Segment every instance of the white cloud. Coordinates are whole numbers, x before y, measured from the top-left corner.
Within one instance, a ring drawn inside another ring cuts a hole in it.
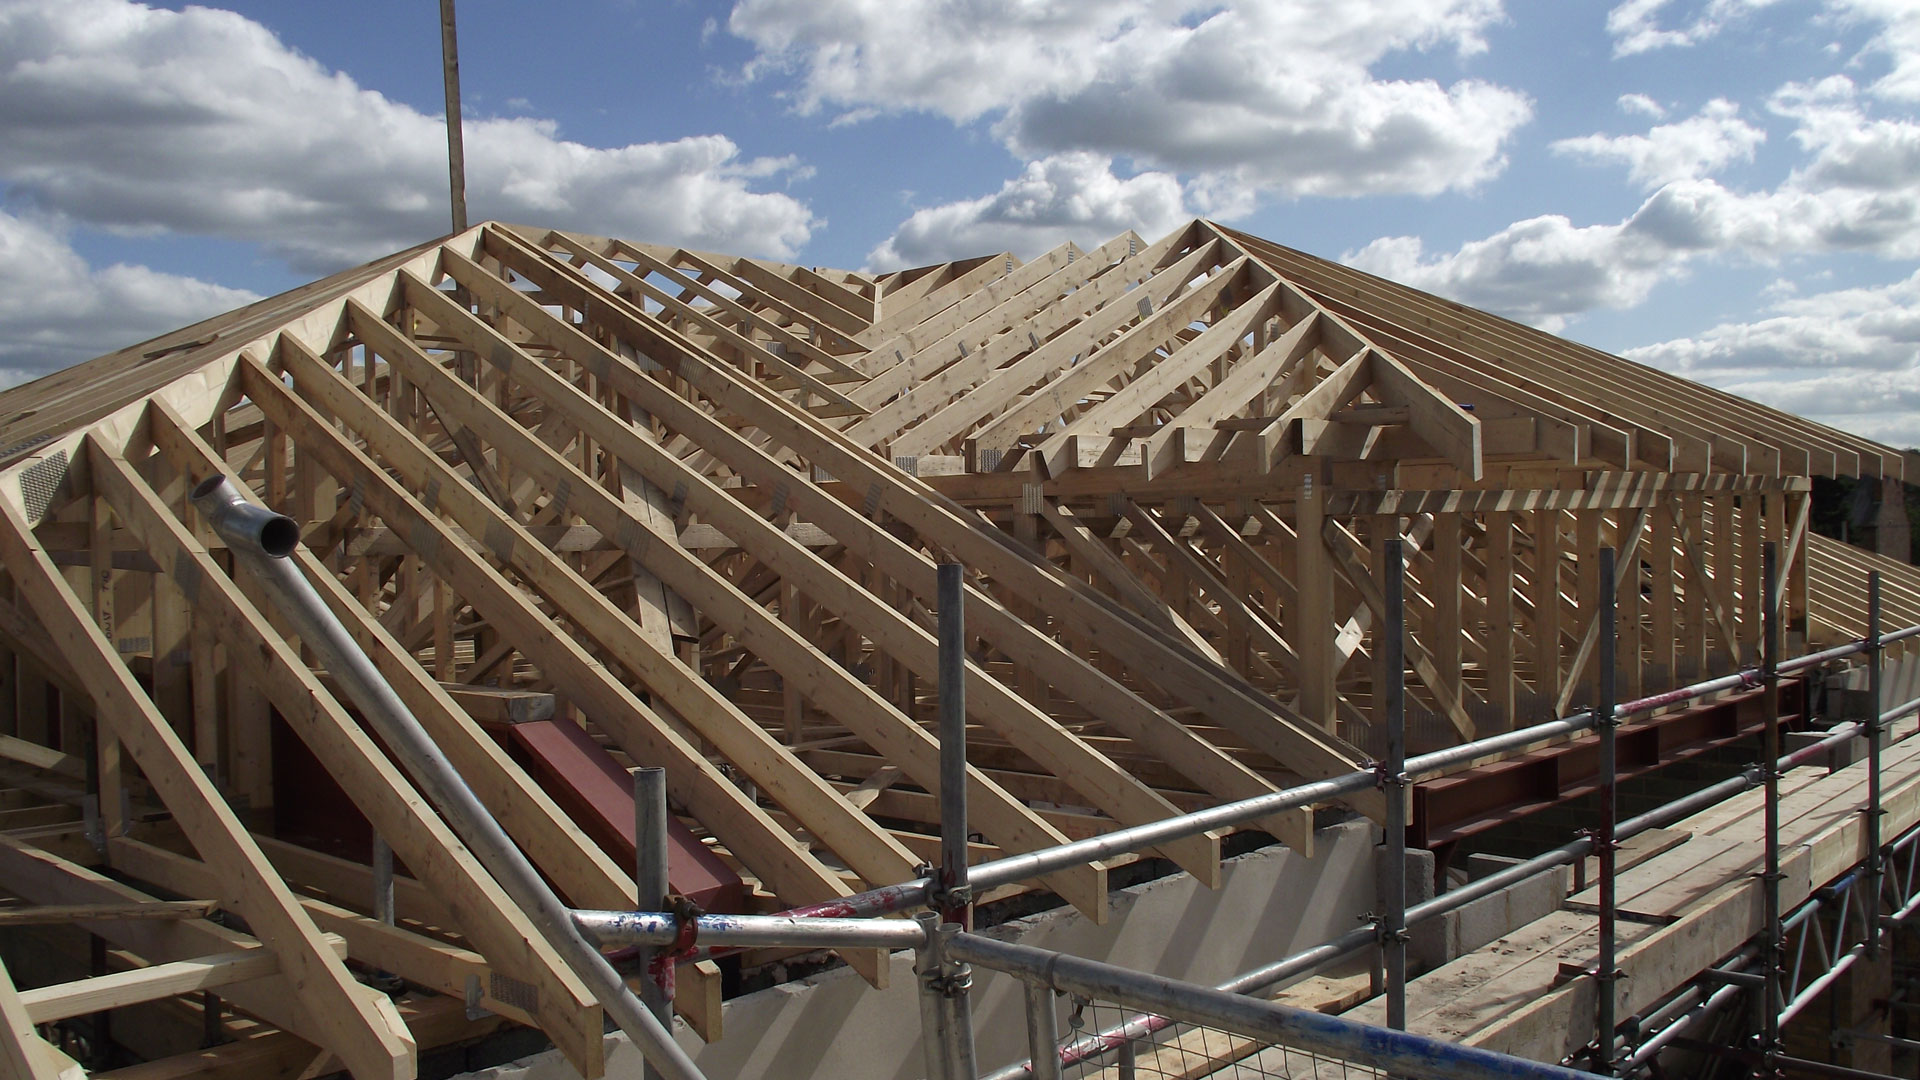
[[[990,117],[994,133],[1027,158],[1085,150],[1181,173],[1219,176],[1240,186],[1293,195],[1431,194],[1474,187],[1503,169],[1505,141],[1532,113],[1525,95],[1481,80],[1377,79],[1369,69],[1388,54],[1449,48],[1465,56],[1485,49],[1482,31],[1502,16],[1500,0],[1300,0],[1284,4],[1237,0],[1126,0],[1097,4],[1041,4],[1000,0],[738,0],[728,28],[757,47],[749,78],[794,77],[793,101],[803,113],[831,108],[857,118],[888,111],[931,111],[963,124]]]
[[[1665,119],[1668,110],[1648,95],[1639,93],[1629,93],[1618,96],[1617,103],[1624,113],[1644,115],[1654,119]]]
[[[1769,317],[1753,322],[1721,324],[1694,337],[1676,339],[1631,350],[1627,356],[1674,370],[1706,371],[1746,378],[1779,368],[1829,369],[1848,368],[1891,372],[1920,364],[1920,271],[1892,285],[1836,290],[1805,297],[1786,297],[1771,303]]]
[[[1429,258],[1419,237],[1404,236],[1380,238],[1341,259],[1362,270],[1558,332],[1569,316],[1596,308],[1626,308],[1642,302],[1655,286],[1676,272],[1673,256],[1665,245],[1624,225],[1575,226],[1562,215],[1545,215],[1512,224],[1491,237],[1464,244],[1458,251]]]
[[[1920,272],[1890,285],[1840,290],[1774,302],[1767,317],[1752,322],[1720,324],[1699,334],[1628,350],[1624,355],[1639,362],[1670,370],[1813,419],[1899,446],[1920,445]]]
[[[1830,0],[1830,6],[1849,17],[1882,23],[1882,30],[1867,44],[1866,51],[1882,55],[1891,63],[1891,70],[1870,87],[1879,96],[1897,100],[1920,101],[1920,8],[1908,0]]]
[[[258,295],[183,276],[161,273],[143,266],[117,264],[96,270],[72,247],[56,224],[0,213],[0,385],[10,385],[149,338],[254,301]]]
[[[1824,0],[1826,16],[1841,23],[1878,23],[1879,29],[1862,50],[1862,54],[1883,56],[1891,69],[1869,87],[1876,95],[1895,100],[1920,101],[1920,7],[1911,0]],[[1609,13],[1607,27],[1614,40],[1615,56],[1626,56],[1662,48],[1692,46],[1705,41],[1752,12],[1771,6],[1778,0],[1709,0],[1690,24],[1672,29],[1657,26],[1659,13],[1673,0],[1624,0]]]
[[[235,13],[194,7],[176,13],[117,0],[0,0],[0,174],[16,198],[98,227],[222,236],[260,243],[307,270],[329,269],[373,257],[446,231],[444,129],[441,120],[397,103],[290,49],[264,27]],[[794,169],[791,159],[743,159],[733,141],[718,135],[600,149],[564,139],[550,121],[516,117],[468,119],[465,130],[469,203],[475,219],[490,217],[781,256],[791,255],[819,224],[804,204],[786,194],[754,191],[755,183]]]
[[[1655,190],[1632,215],[1620,223],[1577,226],[1563,216],[1533,217],[1448,253],[1428,255],[1415,237],[1384,237],[1344,257],[1356,266],[1549,328],[1560,328],[1568,317],[1599,307],[1626,308],[1640,302],[1660,282],[1686,273],[1695,259],[1713,256],[1740,257],[1765,263],[1794,255],[1857,252],[1895,259],[1920,258],[1920,120],[1871,120],[1859,109],[1849,80],[1837,76],[1812,85],[1790,84],[1772,98],[1771,110],[1798,123],[1793,138],[1808,153],[1803,163],[1773,190],[1741,193],[1704,176],[1675,180]]]
[[[1655,188],[1671,181],[1709,176],[1735,161],[1751,161],[1758,146],[1765,141],[1765,131],[1740,119],[1738,105],[1723,99],[1713,99],[1693,118],[1654,127],[1643,135],[1607,136],[1597,134],[1559,140],[1551,144],[1553,152],[1597,162],[1627,163],[1631,180],[1647,188]]]
[[[1657,25],[1658,16],[1673,0],[1625,0],[1609,12],[1606,27],[1615,40],[1615,56],[1626,56],[1661,48],[1691,46],[1717,34],[1728,25],[1749,13],[1771,5],[1777,0],[1710,0],[1690,24],[1679,28],[1667,29]]]
[[[1091,153],[1070,153],[1034,161],[993,195],[917,210],[867,257],[870,267],[887,270],[1007,250],[1026,258],[1071,239],[1085,246],[1098,245],[1130,228],[1155,239],[1190,218],[1179,182],[1167,173],[1148,172],[1124,179],[1113,174],[1111,160]]]

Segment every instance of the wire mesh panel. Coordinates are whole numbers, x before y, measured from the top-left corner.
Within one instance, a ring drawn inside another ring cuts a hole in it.
[[[1062,1076],[1071,1080],[1196,1080],[1205,1076],[1226,1080],[1332,1080],[1385,1077],[1390,1074],[1365,1064],[1350,1062],[1192,1022],[1176,1021],[1137,1039],[1127,1040],[1111,1034],[1140,1015],[1113,1003],[1072,996],[1060,1029],[1063,1063]],[[1403,1072],[1396,1075],[1419,1080]]]
[[[1083,958],[944,928],[929,951],[948,966],[973,965],[1013,975],[1025,982],[1027,1029],[1034,1060],[990,1073],[991,1080],[1069,1077],[1133,1078],[1270,1077],[1304,1080],[1391,1076],[1417,1080],[1575,1080],[1591,1075],[1410,1032],[1389,1029]],[[970,1029],[947,1026],[942,1037],[952,1044],[956,1033],[971,1047]],[[934,984],[923,982],[923,994],[939,991]]]

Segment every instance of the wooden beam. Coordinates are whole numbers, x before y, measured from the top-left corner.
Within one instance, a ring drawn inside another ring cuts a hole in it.
[[[1050,476],[1078,465],[1077,454],[1071,451],[1068,439],[1074,435],[1105,436],[1114,428],[1129,425],[1189,379],[1234,349],[1272,310],[1281,287],[1277,281],[1216,316],[1211,325],[1192,340],[1179,345],[1143,371],[1129,372],[1133,376],[1124,386],[1083,410],[1064,428],[1052,434],[1034,450],[1043,468]],[[1151,472],[1153,460],[1142,452]],[[1105,349],[1095,359],[1104,359]]]
[[[1300,661],[1301,708],[1306,718],[1330,734],[1334,731],[1337,713],[1335,680],[1339,665],[1334,640],[1335,615],[1333,586],[1334,564],[1323,535],[1330,520],[1325,515],[1328,473],[1322,460],[1309,457],[1309,467],[1295,496],[1296,572],[1298,611],[1287,611],[1286,623]]]
[[[1739,661],[1736,632],[1724,601],[1724,594],[1709,577],[1703,554],[1695,536],[1687,522],[1680,520],[1670,506],[1663,511],[1674,517],[1675,526],[1680,542],[1680,550],[1686,554],[1686,565],[1689,572],[1689,591],[1698,590],[1704,607],[1711,616],[1719,633],[1719,638],[1733,665],[1737,668]]]
[[[1214,386],[1143,442],[1140,454],[1150,476],[1175,463],[1167,452],[1178,432],[1184,430],[1194,435],[1265,400],[1285,402],[1310,373],[1311,355],[1319,343],[1317,311],[1299,320],[1273,342],[1233,366]],[[1217,432],[1212,438],[1213,444],[1232,439],[1232,432]]]
[[[932,419],[908,431],[895,445],[910,445],[925,452],[945,443],[932,443],[934,426],[950,416],[999,414],[972,434],[970,441],[979,450],[1009,450],[1020,436],[1046,425],[1086,399],[1087,393],[1130,371],[1135,364],[1169,342],[1178,341],[1178,333],[1246,279],[1246,263],[1235,261],[1151,311],[1138,311],[1139,321],[1112,340],[1092,350],[1098,339],[1083,343],[1087,349],[1076,364],[1063,355],[1048,364],[1040,388],[1026,393],[1033,380],[1019,381],[1002,373]],[[1007,368],[1006,373],[1025,366],[1043,350],[1038,350]]]
[[[1041,516],[1064,542],[1071,553],[1106,581],[1129,608],[1178,637],[1196,653],[1214,663],[1224,664],[1224,660],[1217,650],[1157,593],[1147,587],[1119,555],[1108,548],[1104,542],[1068,511],[1044,497],[1040,500]]]
[[[0,863],[10,890],[40,903],[86,905],[155,903],[154,897],[92,870],[10,837],[0,836]],[[205,955],[261,948],[263,940],[206,921],[188,919],[87,922],[74,924],[155,964]],[[318,995],[296,992],[283,964],[278,977],[234,985],[225,996],[238,1008],[320,1046],[325,1042]],[[340,963],[344,957],[339,938],[317,932],[313,940],[331,962]],[[134,843],[124,838],[112,838],[111,847]],[[216,874],[208,872],[207,879],[193,884],[211,885]],[[278,965],[281,951],[266,943]],[[148,880],[144,874],[128,870],[141,880]]]
[[[1479,481],[1484,475],[1483,446],[1480,420],[1426,383],[1402,363],[1382,351],[1370,353],[1369,370],[1373,390],[1382,402],[1405,407],[1410,411],[1409,423],[1413,430],[1451,462],[1470,480]]]
[[[20,995],[32,1023],[43,1024],[177,995],[217,989],[235,983],[270,977],[279,973],[278,959],[268,950],[259,947],[169,962],[33,989]]]
[[[211,900],[181,900],[115,904],[66,905],[41,905],[14,907],[0,907],[0,927],[29,925],[66,924],[74,922],[155,919],[193,919],[206,918],[219,908],[218,902]]]
[[[537,1027],[540,1021],[526,1006],[535,1003],[533,987],[492,966],[480,953],[401,926],[390,925],[333,903],[304,895],[300,904],[323,932],[345,942],[345,952],[361,964],[393,973],[435,993],[463,1000],[477,984],[482,1008],[519,1024]],[[141,840],[123,837],[110,840],[108,856],[116,870],[170,892],[206,891],[217,875],[206,863]],[[247,947],[253,940],[236,935],[227,940],[198,937],[169,945],[163,953],[147,953],[150,942],[133,942],[134,951],[164,959],[177,959]],[[256,837],[283,877],[297,880],[303,861],[286,857],[286,845]],[[238,993],[239,985],[225,995],[240,1007],[284,1028],[288,1025],[259,1011],[254,1002]]]
[[[1485,643],[1487,658],[1488,701],[1502,730],[1515,728],[1516,682],[1516,651],[1513,512],[1495,511],[1485,516],[1487,547],[1485,575],[1485,598],[1489,639]]]
[[[41,1039],[34,1028],[35,1021],[26,1009],[4,964],[0,962],[0,1065],[8,1076],[28,1080],[72,1080],[85,1075],[76,1066],[70,1070],[55,1049]]]

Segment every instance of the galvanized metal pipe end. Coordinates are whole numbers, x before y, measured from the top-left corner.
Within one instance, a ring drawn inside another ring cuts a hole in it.
[[[223,474],[216,474],[198,485],[191,491],[191,500],[204,519],[230,547],[239,547],[274,558],[287,558],[300,542],[300,526],[291,518],[255,504]]]

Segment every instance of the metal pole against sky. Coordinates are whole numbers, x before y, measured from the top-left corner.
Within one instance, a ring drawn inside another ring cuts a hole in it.
[[[452,232],[459,233],[467,229],[464,158],[459,88],[459,74],[455,18],[455,0],[440,0],[440,22],[445,91],[446,122],[448,145]]]

